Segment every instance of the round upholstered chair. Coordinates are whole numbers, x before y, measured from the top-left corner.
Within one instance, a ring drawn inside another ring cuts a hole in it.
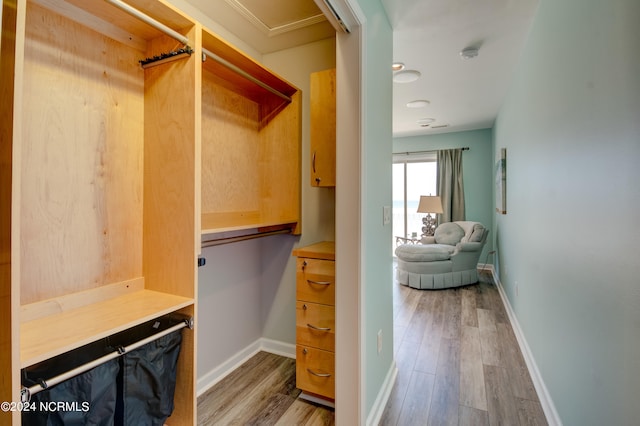
[[[397,247],[395,251],[397,258],[397,271],[396,276],[399,283],[418,289],[438,289],[456,287],[471,284],[478,282],[477,264],[489,232],[481,223],[470,221],[458,221],[441,224],[437,227],[433,237],[424,237],[420,244],[403,244]]]

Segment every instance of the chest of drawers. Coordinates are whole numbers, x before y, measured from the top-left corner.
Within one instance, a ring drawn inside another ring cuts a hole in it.
[[[311,395],[331,400],[335,399],[335,242],[321,242],[312,245],[295,249],[293,253],[297,258],[296,303],[296,383],[298,388]]]

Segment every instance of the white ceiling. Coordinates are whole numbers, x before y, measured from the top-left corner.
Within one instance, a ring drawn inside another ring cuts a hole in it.
[[[393,83],[393,136],[404,136],[478,129],[492,127],[507,90],[539,0],[381,0],[394,30],[394,44],[393,60],[403,62],[407,68],[419,71],[422,75],[415,83]],[[313,0],[186,0],[261,53],[268,53],[334,36],[334,29],[323,17]],[[463,60],[458,53],[467,46],[479,47],[479,54],[475,59]],[[407,108],[406,103],[413,100],[429,100],[429,104],[423,108]],[[422,127],[416,121],[422,118],[435,119],[428,127]]]

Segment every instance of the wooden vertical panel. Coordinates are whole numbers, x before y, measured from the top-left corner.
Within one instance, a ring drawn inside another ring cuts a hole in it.
[[[283,223],[297,222],[297,226],[293,233],[299,234],[301,230],[301,110],[300,93],[298,92],[292,95],[292,102],[268,122],[261,130],[261,138],[259,146],[259,159],[261,166],[260,188],[261,210],[267,222]]]
[[[22,121],[20,197],[21,201],[21,303],[26,304],[140,276],[142,272],[142,185],[143,75],[137,63],[140,53],[79,24],[29,2],[27,6],[27,32],[25,45],[24,104],[29,111]]]
[[[203,70],[202,89],[202,213],[249,212],[259,210],[260,184],[259,164],[260,142],[258,133],[259,121],[259,105],[223,86],[221,81],[207,69]]]
[[[196,67],[200,67],[200,55],[196,53],[188,58],[145,69],[144,175],[144,195],[143,260],[146,288],[187,297],[195,297],[194,286],[196,269],[195,240],[197,236],[195,214],[196,210],[195,201],[196,121],[199,117],[194,99],[196,84]],[[151,42],[148,56],[169,51],[175,47],[175,41],[164,36]],[[188,33],[191,38],[200,37],[194,29]]]

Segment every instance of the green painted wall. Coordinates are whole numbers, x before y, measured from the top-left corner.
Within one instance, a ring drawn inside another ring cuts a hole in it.
[[[365,384],[364,402],[365,412],[369,415],[393,361],[393,332],[392,281],[391,224],[383,225],[383,206],[391,206],[392,116],[391,110],[392,100],[392,31],[383,8],[379,0],[358,0],[366,18],[364,64],[366,75],[363,90],[365,94],[364,105],[364,141],[362,147],[362,187],[361,191],[362,219],[362,290],[364,305],[362,362]],[[382,329],[383,343],[382,353],[377,353],[377,332]]]
[[[495,216],[500,279],[562,423],[566,425],[638,425],[640,414],[640,267],[638,252],[640,205],[640,61],[637,49],[640,38],[640,3],[636,0],[541,0],[521,61],[494,128],[494,155],[501,148],[507,148],[507,214]]]
[[[493,232],[492,226],[493,222],[494,201],[493,192],[493,170],[492,129],[477,130],[429,135],[393,138],[393,153],[408,152],[469,147],[469,151],[465,151],[463,155],[463,166],[466,219],[481,222]],[[485,246],[483,253],[479,259],[482,264],[486,259],[488,263],[493,263],[492,256],[487,256],[488,252],[492,250],[492,239],[490,239]]]

